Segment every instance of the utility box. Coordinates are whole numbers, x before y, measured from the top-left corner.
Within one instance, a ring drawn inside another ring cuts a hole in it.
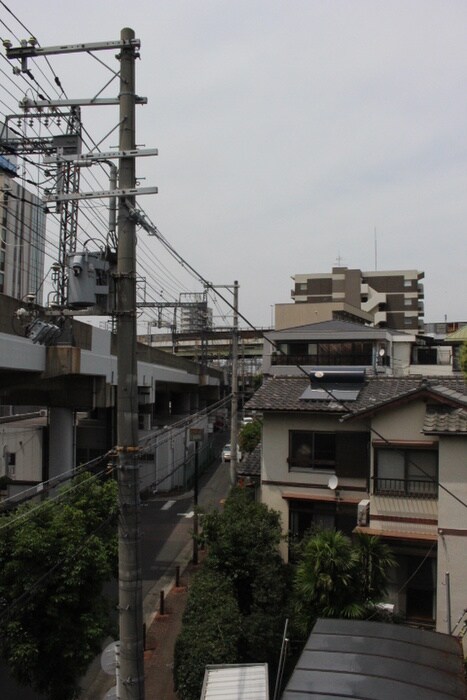
[[[68,255],[68,307],[76,309],[90,307],[100,304],[107,307],[107,299],[109,295],[110,273],[110,265],[103,252],[91,252],[86,250]]]
[[[357,525],[363,527],[367,526],[369,523],[369,517],[370,503],[369,499],[363,499],[358,503],[357,512]]]

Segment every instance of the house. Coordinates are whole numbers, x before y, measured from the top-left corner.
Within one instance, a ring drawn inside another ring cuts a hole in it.
[[[467,540],[467,390],[463,377],[370,376],[362,368],[346,367],[330,369],[318,367],[299,376],[280,375],[268,378],[247,405],[248,409],[262,414],[263,425],[260,485],[258,489],[260,500],[281,513],[284,531],[294,538],[300,538],[312,525],[339,529],[350,535],[356,528],[381,537],[390,545],[399,565],[393,574],[387,602],[393,603],[398,614],[421,624],[434,625],[442,632],[452,631],[467,606],[465,595],[467,560],[463,553]],[[289,560],[289,548],[285,542],[281,547],[284,559]],[[449,603],[446,591],[446,573],[449,573]]]
[[[450,376],[459,370],[457,347],[461,341],[455,337],[439,339],[411,331],[399,331],[388,328],[380,328],[342,319],[332,319],[268,332],[264,337],[263,358],[263,373],[268,375],[289,374],[299,375],[304,367],[308,371],[317,366],[348,366],[365,368],[366,372],[398,376],[411,375],[443,375]]]

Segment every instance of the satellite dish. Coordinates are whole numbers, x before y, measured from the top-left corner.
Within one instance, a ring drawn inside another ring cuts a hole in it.
[[[329,478],[328,483],[328,488],[334,491],[337,488],[338,484],[338,480],[337,476],[333,475]]]
[[[314,374],[315,378],[320,379],[322,379],[324,376],[324,372],[319,370],[319,371],[314,372]]]
[[[116,656],[119,646],[119,642],[117,641],[109,644],[103,651],[101,655],[101,667],[104,672],[109,675],[114,675],[116,670]]]
[[[386,353],[385,348],[380,348],[378,353],[380,357],[383,357]]]

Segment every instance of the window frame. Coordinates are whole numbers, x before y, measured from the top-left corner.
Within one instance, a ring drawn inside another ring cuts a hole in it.
[[[373,446],[374,467],[373,474],[373,494],[378,495],[386,495],[403,497],[437,499],[438,495],[439,475],[439,456],[438,445],[429,444],[423,445],[408,444],[404,445],[379,444]],[[379,477],[379,471],[382,452],[392,452],[403,456],[403,477]],[[411,467],[417,463],[416,453],[429,453],[435,455],[436,461],[434,479],[421,476],[416,479],[411,476]],[[393,484],[387,483],[385,489],[380,482],[393,482]],[[413,488],[418,484],[419,488]]]
[[[287,461],[288,463],[289,471],[302,471],[307,472],[311,471],[318,472],[335,472],[337,460],[337,440],[335,431],[313,430],[289,430],[289,448]],[[293,450],[294,442],[300,435],[308,437],[304,444],[311,442],[311,453],[310,464],[300,464],[293,458]],[[324,459],[321,457],[316,458],[316,439],[323,436],[332,437],[334,442],[333,449],[334,454],[332,459]]]

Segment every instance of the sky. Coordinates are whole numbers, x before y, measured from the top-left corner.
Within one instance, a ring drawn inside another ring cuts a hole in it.
[[[329,273],[336,264],[367,270],[417,269],[425,272],[425,321],[467,320],[467,165],[467,2],[461,0],[171,0],[125,2],[118,0],[67,2],[55,0],[10,0],[0,3],[1,38],[28,38],[19,21],[45,46],[119,39],[121,27],[130,26],[141,41],[141,60],[137,62],[137,92],[149,101],[137,111],[137,144],[159,149],[158,158],[138,158],[137,169],[140,186],[158,186],[159,193],[138,198],[141,206],[169,242],[202,277],[217,286],[239,282],[240,312],[255,326],[269,326],[273,304],[290,302],[294,274]],[[179,292],[201,291],[201,285],[163,251],[157,240],[140,231],[138,249],[153,300],[174,299]],[[69,97],[92,97],[112,74],[85,53],[49,58]],[[98,141],[118,124],[116,108],[83,108],[83,121]],[[118,71],[114,50],[95,55]],[[118,142],[114,131],[100,146],[106,150]],[[113,82],[103,94],[116,95],[119,87]],[[1,93],[1,109],[15,101]]]

